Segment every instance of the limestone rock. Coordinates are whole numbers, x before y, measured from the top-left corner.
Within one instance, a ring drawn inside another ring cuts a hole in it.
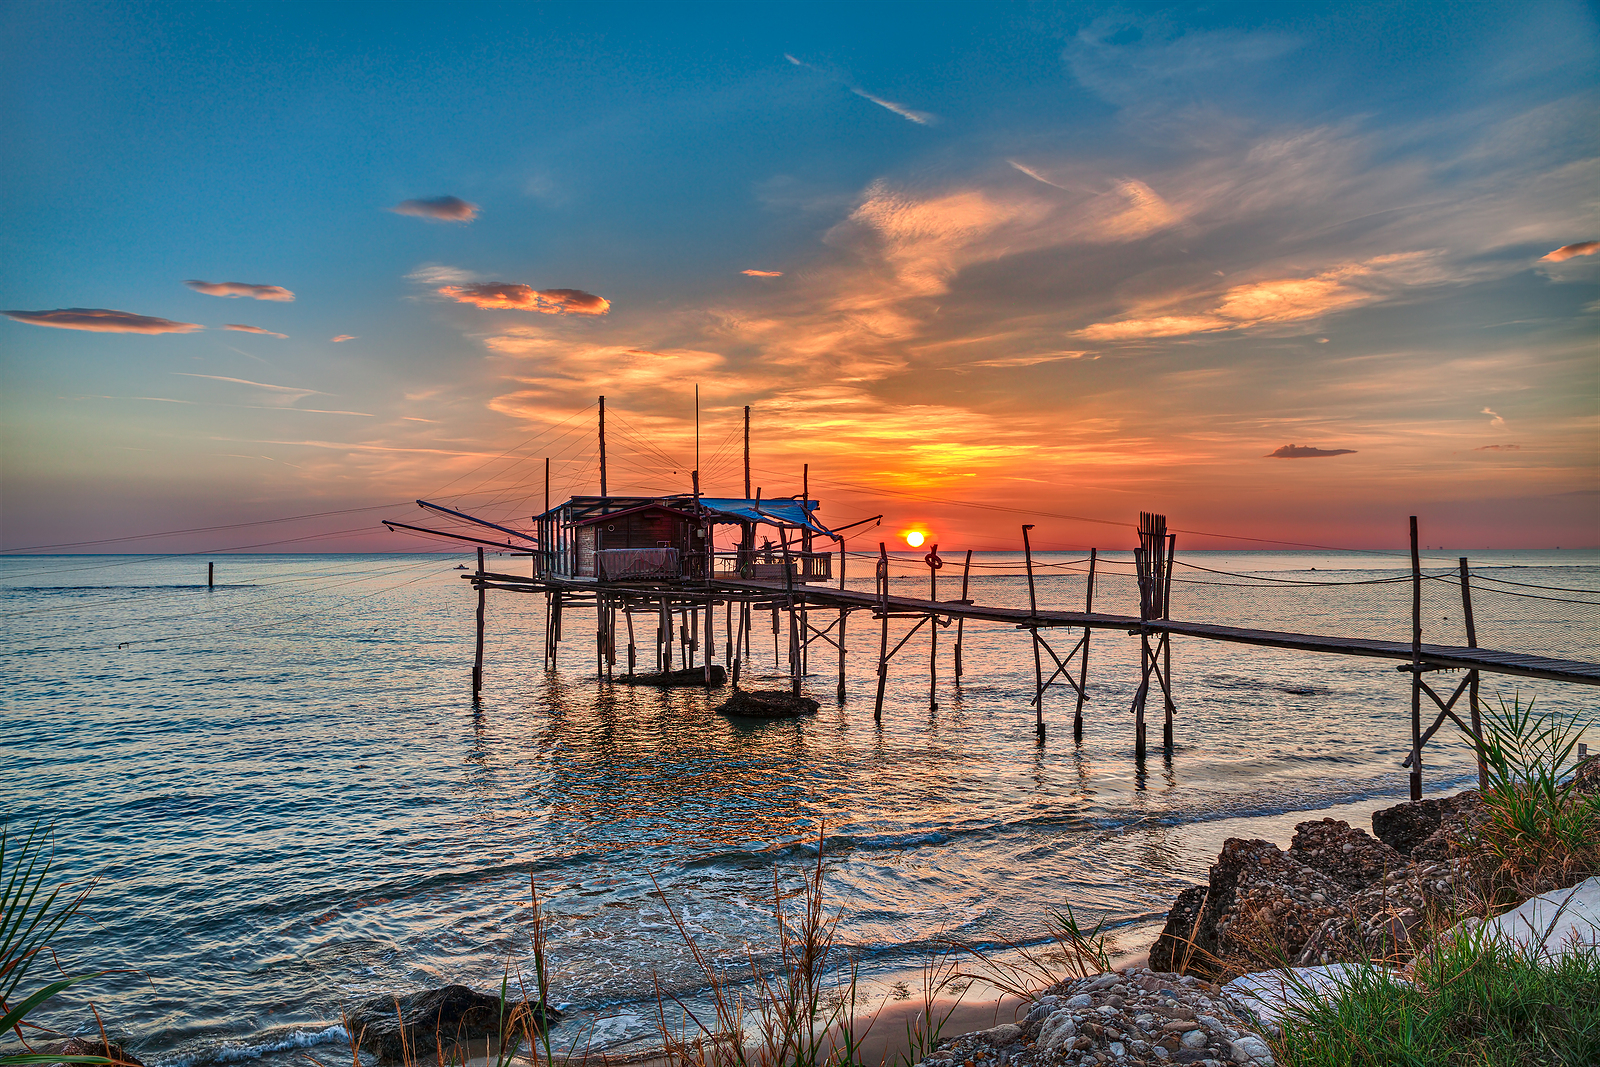
[[[523,1002],[501,1001],[499,997],[483,994],[460,985],[450,985],[439,989],[422,991],[399,997],[378,998],[364,1002],[350,1012],[348,1028],[357,1035],[361,1047],[385,1062],[399,1063],[411,1060],[420,1063],[435,1058],[441,1048],[446,1054],[467,1041],[499,1037],[503,1031],[520,1034],[525,1027],[542,1032],[559,1013]]]
[[[60,1042],[47,1047],[44,1052],[49,1055],[66,1057],[87,1056],[103,1057],[110,1060],[118,1067],[144,1067],[143,1062],[114,1042],[110,1042],[98,1037],[74,1037],[64,1042]]]
[[[1506,939],[1523,951],[1543,960],[1553,961],[1579,950],[1600,948],[1600,877],[1592,877],[1574,887],[1545,893],[1525,901],[1516,908],[1477,926],[1483,935]]]
[[[795,696],[787,690],[754,691],[738,689],[716,711],[721,714],[738,717],[755,718],[783,718],[817,714],[820,707],[819,701],[803,696]]]
[[[1208,898],[1209,885],[1195,885],[1180,891],[1167,915],[1165,927],[1150,951],[1149,965],[1154,971],[1179,972],[1185,970],[1192,953],[1189,943],[1191,938],[1198,938],[1202,910]]]
[[[1374,836],[1408,858],[1444,858],[1452,845],[1464,842],[1466,835],[1486,818],[1481,797],[1476,790],[1468,790],[1455,796],[1411,802],[1374,812],[1372,820]],[[1425,845],[1422,855],[1417,855],[1418,848]]]

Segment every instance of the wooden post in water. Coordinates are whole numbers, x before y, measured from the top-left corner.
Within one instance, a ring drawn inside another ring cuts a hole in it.
[[[1459,571],[1463,610],[1468,647],[1477,648],[1474,616],[1471,601],[1468,559],[1462,556],[1459,560]],[[1481,719],[1479,699],[1479,671],[1473,668],[1468,677],[1471,725],[1475,735],[1474,744],[1482,738]],[[1481,753],[1477,754],[1477,763],[1480,793],[1488,788],[1487,769]]]
[[[839,609],[838,622],[838,667],[837,700],[842,704],[846,698],[846,627],[849,611],[842,604]],[[839,537],[840,559],[839,586],[842,591],[845,587],[845,566],[847,557],[844,537]]]
[[[1173,719],[1175,708],[1171,687],[1171,633],[1164,631],[1161,638],[1163,661],[1162,677],[1165,715],[1164,728],[1164,750],[1170,756],[1174,747]],[[1170,597],[1176,534],[1172,532],[1167,539],[1167,557],[1162,596],[1162,620],[1170,619]]]
[[[624,612],[628,633],[627,658],[627,671],[630,678],[634,676],[636,667],[636,645],[631,611],[625,603]]]
[[[484,551],[480,546],[477,550],[477,576],[474,583],[478,591],[476,614],[476,639],[474,665],[472,675],[472,692],[475,699],[481,693],[484,651],[486,589],[483,583],[483,577],[485,572]]]
[[[658,660],[660,664],[658,670],[662,672],[670,672],[673,668],[672,650],[673,640],[672,630],[673,620],[669,597],[663,596],[660,601],[660,611]]]
[[[931,710],[937,710],[938,706],[936,698],[938,630],[938,615],[936,611],[930,613],[929,706]],[[937,570],[942,564],[938,556],[938,546],[935,542],[925,558],[930,568],[930,601],[936,603],[938,599],[937,582]]]
[[[208,589],[214,588],[214,562],[208,562]]]
[[[563,594],[558,591],[553,596],[551,605],[552,615],[552,624],[550,628],[550,658],[549,669],[556,670],[558,666],[558,650],[562,635],[562,620]]]
[[[794,565],[786,530],[780,526],[781,554],[785,579],[786,608],[789,642],[789,669],[792,695],[799,697],[801,686],[801,673],[803,669],[803,654],[799,639],[794,593]]]
[[[963,656],[964,624],[965,615],[957,619],[957,633],[954,645],[954,678],[958,688],[964,671]],[[962,576],[961,603],[966,604],[969,598],[969,579],[973,550],[967,549]]]
[[[1412,574],[1412,681],[1411,704],[1412,732],[1412,761],[1409,779],[1411,801],[1418,801],[1422,798],[1421,723],[1422,664],[1420,651],[1422,642],[1421,598],[1421,574],[1417,516],[1411,516],[1409,521]]]
[[[882,621],[881,630],[880,652],[874,718],[875,723],[881,724],[882,713],[887,677],[889,623],[888,588],[889,566],[885,543],[880,541],[880,556],[877,566],[877,581],[879,593],[879,608]]]
[[[1036,734],[1038,742],[1042,744],[1045,738],[1045,729],[1042,711],[1043,705],[1043,690],[1042,667],[1037,630],[1037,609],[1036,594],[1031,555],[1031,544],[1028,531],[1034,528],[1033,524],[1023,524],[1022,529],[1025,552],[1025,563],[1028,583],[1030,606],[1030,614],[1033,618],[1030,628],[1035,665],[1036,685]]]
[[[1086,626],[1082,642],[1082,656],[1080,667],[1078,694],[1074,720],[1074,741],[1081,744],[1083,734],[1083,713],[1090,638],[1092,630]],[[1097,549],[1091,548],[1086,589],[1085,614],[1092,613],[1092,609],[1097,558]]]

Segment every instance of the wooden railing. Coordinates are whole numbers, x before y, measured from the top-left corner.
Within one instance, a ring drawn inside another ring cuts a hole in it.
[[[748,552],[718,552],[715,557],[715,576],[729,579],[742,578],[780,581],[785,579],[785,559],[781,549],[763,550]],[[814,583],[832,581],[831,554],[824,552],[791,551],[788,555],[788,569],[796,583]]]

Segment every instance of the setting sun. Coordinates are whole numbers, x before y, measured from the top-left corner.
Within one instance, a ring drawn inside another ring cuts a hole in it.
[[[916,530],[912,530],[905,535],[905,539],[908,545],[914,548],[922,546],[926,537],[923,532]]]

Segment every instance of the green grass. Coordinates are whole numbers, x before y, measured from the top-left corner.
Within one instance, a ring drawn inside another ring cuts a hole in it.
[[[1572,1067],[1600,1065],[1600,954],[1592,950],[1540,965],[1503,942],[1468,934],[1437,945],[1414,969],[1414,986],[1375,965],[1361,969],[1336,997],[1310,1001],[1302,1015],[1286,1022],[1275,1050],[1281,1062],[1297,1067]]]

